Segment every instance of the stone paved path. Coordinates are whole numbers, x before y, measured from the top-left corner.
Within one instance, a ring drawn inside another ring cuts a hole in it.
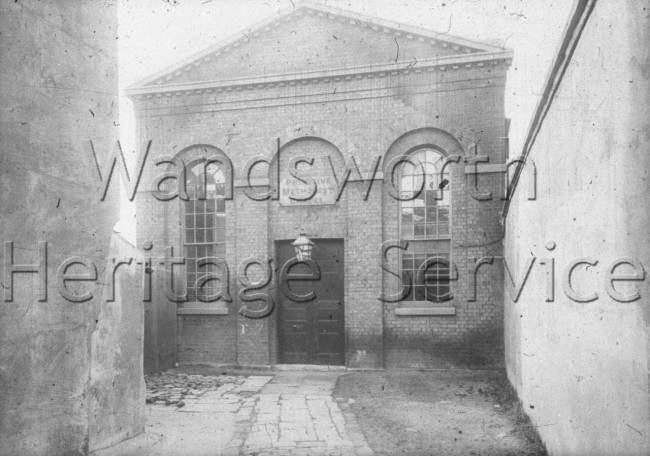
[[[276,456],[318,456],[322,455],[341,456],[366,456],[372,453],[347,403],[339,403],[332,398],[332,392],[340,372],[282,371],[272,375],[254,375],[215,387],[205,388],[200,393],[184,396],[181,405],[155,400],[147,406],[147,431],[143,435],[107,450],[99,452],[95,456],[135,455],[158,456],[171,455]],[[176,385],[167,385],[171,392],[175,392]]]
[[[332,392],[339,374],[327,372],[280,372],[274,378],[256,377],[269,382],[258,393],[243,399],[241,407],[237,413],[237,427],[229,446],[223,455],[306,455],[330,455],[334,456],[373,455],[352,414],[346,404],[338,404],[332,397]]]

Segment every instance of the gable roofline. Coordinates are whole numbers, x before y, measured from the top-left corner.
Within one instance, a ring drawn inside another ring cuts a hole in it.
[[[318,12],[318,11],[366,24],[379,26],[394,31],[415,35],[448,43],[459,47],[473,49],[480,52],[495,52],[507,50],[505,48],[496,46],[481,42],[443,33],[437,32],[433,30],[383,19],[339,8],[319,4],[309,0],[303,0],[295,10],[302,8],[307,8]]]
[[[341,9],[315,3],[309,0],[305,0],[299,3],[296,7],[284,8],[275,15],[258,22],[219,42],[147,77],[138,81],[127,88],[127,93],[137,93],[155,83],[161,86],[182,73],[211,60],[219,55],[250,40],[249,34],[257,37],[277,22],[289,21],[295,13],[300,14],[304,11],[347,21],[353,25],[357,24],[397,35],[404,35],[409,38],[441,45],[458,51],[458,56],[495,53],[503,55],[504,51],[512,54],[512,50],[508,49],[429,30],[414,26],[402,24],[394,21],[385,20]]]

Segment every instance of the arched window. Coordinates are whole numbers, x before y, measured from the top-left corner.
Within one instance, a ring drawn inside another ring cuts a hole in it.
[[[408,155],[409,162],[402,162],[400,178],[400,238],[408,242],[408,249],[401,254],[401,267],[404,283],[413,283],[411,291],[405,301],[431,301],[436,302],[446,300],[450,292],[449,265],[433,259],[443,258],[449,261],[450,255],[450,176],[447,167],[443,169],[445,157],[442,153],[432,148],[421,148]]]
[[[186,264],[186,285],[188,301],[195,301],[202,297],[213,295],[216,291],[215,286],[215,280],[206,281],[202,286],[197,286],[197,280],[201,277],[214,271],[215,265],[205,265],[199,268],[196,263],[198,259],[208,257],[225,259],[225,178],[223,173],[216,164],[209,164],[206,171],[205,163],[201,162],[188,166],[186,178],[189,200],[184,202],[184,244]]]

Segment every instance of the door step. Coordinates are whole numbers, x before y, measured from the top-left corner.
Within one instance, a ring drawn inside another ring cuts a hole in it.
[[[347,366],[337,365],[323,365],[301,364],[278,364],[271,366],[271,370],[284,371],[327,371],[344,372],[348,370]]]

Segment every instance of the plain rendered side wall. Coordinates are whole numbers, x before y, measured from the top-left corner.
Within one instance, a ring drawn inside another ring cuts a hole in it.
[[[93,292],[92,300],[75,304],[62,298],[56,283],[57,267],[70,256],[81,256],[95,263],[98,274],[98,282],[102,282],[118,207],[117,192],[112,191],[103,203],[93,191],[96,177],[86,161],[87,151],[82,148],[82,139],[93,139],[101,159],[105,162],[113,140],[118,139],[116,6],[93,2],[3,1],[0,10],[0,103],[2,110],[0,117],[0,240],[14,242],[14,262],[21,264],[38,264],[38,241],[48,241],[48,300],[39,302],[37,274],[14,274],[14,301],[1,303],[0,318],[0,453],[10,455],[82,454],[143,430],[143,387],[142,383],[141,312],[137,302],[126,302],[123,297],[141,293],[129,291],[136,282],[125,282],[114,303],[102,303],[104,289],[97,283],[68,283],[70,289]],[[10,277],[1,278],[4,290],[9,286]],[[0,250],[0,264],[9,260]]]
[[[139,299],[142,295],[142,274],[141,267],[135,264],[118,268],[115,274],[115,301],[109,301],[109,287],[97,292],[102,298],[95,315],[96,326],[91,338],[91,358],[89,390],[89,451],[108,447],[143,432],[145,420],[143,362],[143,335],[144,317],[143,306]],[[144,257],[143,251],[137,249],[118,233],[112,233],[108,253],[108,258],[134,258],[133,262]],[[112,273],[110,265],[101,279],[104,283],[108,283]]]
[[[650,20],[642,2],[597,2],[530,155],[537,167],[537,201],[529,201],[530,174],[525,170],[507,217],[507,263],[520,281],[529,257],[538,257],[519,301],[513,304],[507,276],[505,307],[507,373],[551,454],[591,455],[642,454],[650,453],[650,409],[648,375],[648,335],[650,320],[650,281],[647,276],[650,265],[650,214],[647,197],[650,191],[649,113],[650,89],[650,52],[645,44],[650,40]],[[605,292],[605,272],[613,259],[627,257],[641,261],[646,271],[645,282],[616,282],[615,288],[626,294],[637,286],[642,299],[629,303],[616,302]],[[596,291],[599,298],[586,304],[569,300],[560,285],[568,263],[585,256],[599,261],[595,267],[578,266],[573,273],[573,289],[584,296]],[[538,263],[541,258],[555,258],[555,301],[546,303],[545,266]],[[553,251],[546,250],[545,243],[553,241],[558,245]]]

